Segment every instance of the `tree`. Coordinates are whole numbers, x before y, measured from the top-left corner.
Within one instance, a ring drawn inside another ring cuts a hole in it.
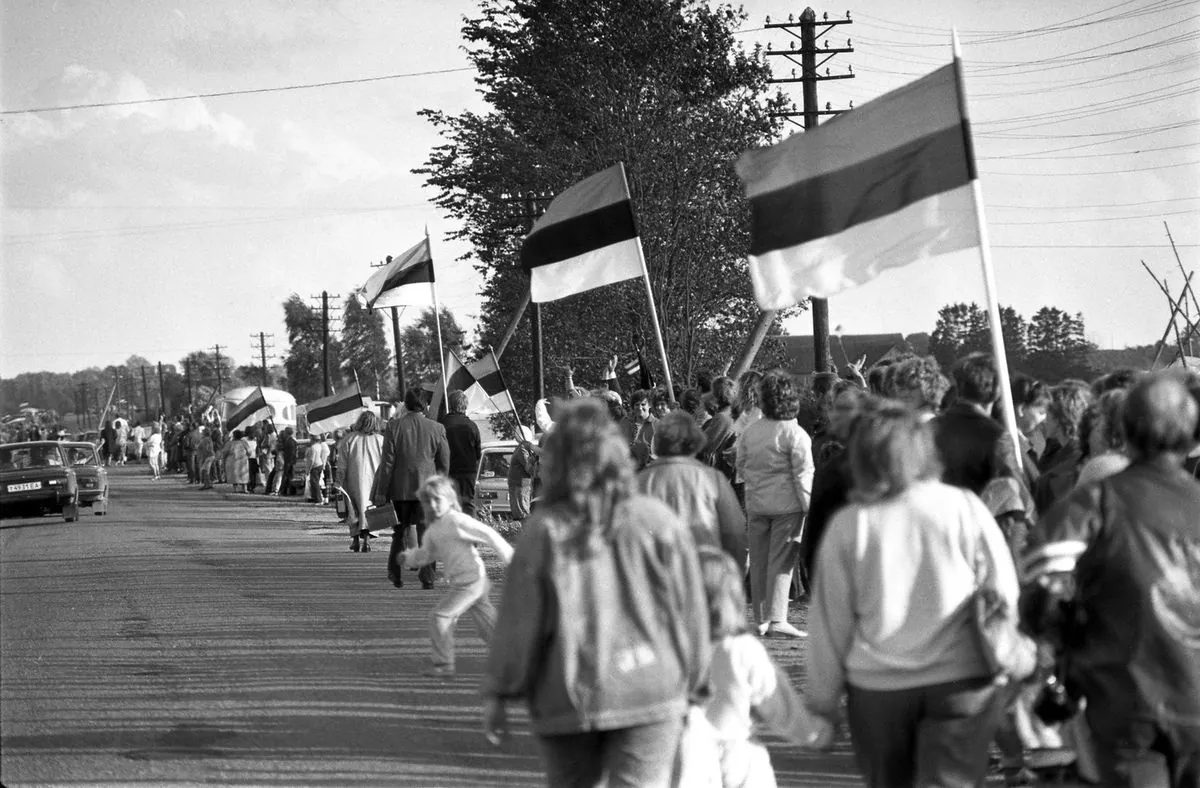
[[[745,262],[748,245],[748,207],[731,164],[742,151],[774,141],[780,126],[768,113],[784,108],[782,95],[768,96],[770,71],[760,51],[743,52],[733,37],[745,14],[697,0],[483,0],[479,17],[466,20],[463,32],[489,112],[452,116],[432,109],[423,111],[445,139],[418,171],[438,193],[437,204],[458,220],[485,282],[480,337],[485,346],[497,342],[528,285],[515,262],[526,227],[519,217],[525,194],[550,195],[619,161],[624,161],[661,325],[675,379],[685,381],[700,367],[721,368],[733,356],[758,314]],[[640,344],[656,357],[643,282],[635,279],[541,307],[546,370],[569,364],[582,368],[616,352],[629,354]],[[518,330],[502,360],[511,388],[531,404],[529,330]]]
[[[388,383],[388,373],[392,368],[392,358],[385,335],[381,313],[367,310],[355,295],[346,300],[343,311],[343,328],[341,337],[343,353],[343,375],[347,384],[356,379],[354,373],[364,393],[380,398],[395,391]]]
[[[283,304],[289,348],[284,364],[287,374],[288,390],[301,403],[309,402],[324,396],[323,333],[321,316],[296,294],[292,294]],[[329,343],[329,366],[331,379],[341,367],[341,344],[331,332]]]
[[[1030,374],[1048,381],[1057,381],[1067,378],[1078,378],[1089,379],[1093,376],[1088,355],[1096,347],[1086,340],[1082,314],[1071,315],[1056,307],[1042,307],[1030,321],[1028,336],[1029,353],[1028,364]]]
[[[433,309],[427,308],[422,311],[417,321],[404,329],[401,340],[404,348],[404,364],[406,385],[410,388],[419,388],[426,383],[440,385],[441,373],[441,363]],[[465,332],[451,313],[443,308],[440,316],[441,334],[444,347],[452,350],[465,361],[469,347],[465,342]]]
[[[988,312],[977,304],[958,303],[944,306],[939,310],[937,323],[929,341],[929,351],[944,369],[948,369],[956,360],[973,352],[994,352]],[[1010,369],[1019,369],[1025,364],[1027,353],[1027,338],[1028,328],[1023,317],[1011,307],[1000,305],[1001,330],[1005,346],[1005,352]]]

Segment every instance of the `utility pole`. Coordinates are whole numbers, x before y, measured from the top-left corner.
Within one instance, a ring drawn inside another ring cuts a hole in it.
[[[165,391],[163,370],[162,363],[158,361],[157,366],[159,389],[159,403],[160,401],[159,417],[165,416],[166,412],[165,403]]]
[[[853,24],[848,11],[845,19],[830,20],[827,13],[819,23],[812,7],[806,7],[797,22],[790,14],[787,22],[772,23],[767,17],[764,29],[780,29],[797,38],[795,28],[799,28],[800,49],[796,50],[794,40],[787,50],[767,50],[767,56],[780,56],[801,67],[799,77],[793,68],[790,78],[770,79],[771,83],[802,83],[802,112],[796,112],[794,103],[791,111],[771,113],[772,117],[783,117],[793,124],[795,115],[802,115],[804,129],[808,131],[816,128],[821,116],[835,116],[847,110],[835,109],[828,102],[824,110],[820,109],[817,96],[817,83],[826,80],[854,78],[851,65],[845,73],[833,74],[827,64],[835,55],[854,52],[851,40],[847,38],[845,47],[829,46],[828,34],[837,26]],[[810,298],[813,320],[814,350],[814,372],[829,371],[832,359],[829,342],[829,324],[828,299]],[[765,317],[768,325],[775,315],[765,312],[751,337],[761,334],[765,338],[766,330],[761,325]],[[752,353],[756,354],[759,347],[753,346]],[[819,72],[825,66],[825,74]]]
[[[531,313],[531,345],[534,367],[533,376],[534,388],[538,398],[544,398],[544,380],[542,350],[542,338],[540,305],[532,303],[530,291],[527,287],[521,301],[515,310],[511,319],[494,351],[498,360],[502,356],[516,330],[523,315],[531,304],[535,307]],[[526,236],[531,232],[536,219],[540,217],[554,196],[528,192],[523,196],[501,197],[503,203],[521,205],[521,213],[515,215],[513,219],[520,219],[520,223],[513,225],[520,228]]]
[[[187,394],[187,402],[186,409],[190,412],[193,401],[193,394],[192,379],[190,359],[184,359]]]
[[[536,400],[545,399],[545,385],[543,359],[543,343],[541,313],[540,303],[531,302],[532,308],[530,315],[531,342],[533,366],[532,371]],[[527,194],[524,204],[525,233],[527,237],[531,233],[537,214],[537,208],[533,194]]]
[[[148,388],[146,374],[146,369],[143,364],[140,368],[141,373],[143,394],[144,407],[143,420],[148,418],[150,411],[149,407]]]
[[[329,363],[329,347],[330,327],[329,304],[330,294],[323,290],[320,296],[312,296],[312,298],[321,298],[322,320],[322,349],[323,389],[324,396],[329,396],[332,392]],[[340,298],[340,295],[332,295],[333,299]]]
[[[223,381],[220,350],[221,352],[221,346],[217,343],[214,347],[215,361],[215,366],[217,381],[217,393],[219,394],[223,393]]]
[[[261,372],[261,385],[268,386],[268,373],[266,360],[267,356],[266,352],[267,348],[266,341],[267,336],[273,338],[274,334],[266,334],[260,331],[257,335],[251,334],[252,341],[257,337],[257,346],[251,344],[252,350],[256,347],[260,354]],[[273,351],[274,347],[272,344],[271,348]]]

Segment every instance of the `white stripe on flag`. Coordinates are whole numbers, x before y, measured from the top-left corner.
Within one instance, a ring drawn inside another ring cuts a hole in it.
[[[372,309],[377,309],[396,306],[433,307],[432,288],[429,283],[416,283],[391,289],[377,298],[372,305]]]
[[[539,303],[556,300],[599,287],[642,276],[642,267],[639,244],[636,237],[551,264],[539,266],[532,270],[530,283],[532,300]]]
[[[915,202],[894,213],[849,228],[838,234],[817,239],[788,248],[775,250],[749,259],[750,273],[759,306],[764,310],[780,310],[808,297],[824,298],[870,281],[886,269],[900,267],[922,259],[979,245],[971,183]]]

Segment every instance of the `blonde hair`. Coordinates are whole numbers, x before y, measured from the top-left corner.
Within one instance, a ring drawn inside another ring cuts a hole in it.
[[[918,413],[899,402],[882,402],[878,408],[866,411],[854,422],[848,448],[850,469],[853,480],[853,490],[850,495],[851,501],[873,503],[898,495],[918,482],[939,478],[942,470],[930,424]]]
[[[418,499],[422,504],[427,505],[436,497],[449,502],[452,509],[461,511],[461,505],[456,484],[448,476],[437,474],[430,477],[419,486],[417,493]]]
[[[542,471],[544,505],[565,504],[588,521],[589,526],[607,534],[610,527],[613,509],[633,493],[633,466],[628,445],[609,415],[607,407],[598,400],[589,398],[574,401],[564,406],[554,427],[548,434],[544,448]]]

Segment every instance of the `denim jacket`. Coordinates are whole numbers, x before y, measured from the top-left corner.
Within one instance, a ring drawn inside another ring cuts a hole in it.
[[[661,502],[638,494],[617,505],[608,535],[599,527],[585,524],[562,503],[543,508],[527,519],[507,574],[500,613],[491,646],[483,689],[484,695],[527,699],[534,732],[542,736],[627,728],[685,716],[689,698],[700,692],[710,661],[709,615],[691,531]]]

